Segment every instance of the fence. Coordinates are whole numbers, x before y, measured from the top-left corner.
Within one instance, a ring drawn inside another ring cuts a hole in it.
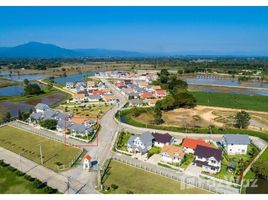
[[[112,159],[116,160],[128,165],[141,169],[148,171],[152,173],[160,175],[185,184],[185,189],[189,188],[190,187],[197,187],[210,192],[215,193],[230,193],[234,194],[235,193],[239,193],[239,189],[222,185],[220,185],[214,181],[202,179],[198,178],[200,177],[188,176],[183,175],[185,174],[175,172],[171,169],[159,168],[147,165],[145,165],[142,163],[137,162],[137,160],[130,159],[126,159],[128,158],[124,156],[118,156],[114,154],[112,157]],[[169,171],[172,170],[173,172]]]

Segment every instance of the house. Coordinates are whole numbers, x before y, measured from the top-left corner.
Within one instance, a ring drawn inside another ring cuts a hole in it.
[[[96,87],[96,83],[93,81],[87,81],[87,88],[90,89],[95,88]]]
[[[103,100],[108,103],[116,103],[117,101],[117,97],[113,95],[103,95]]]
[[[201,139],[185,138],[182,143],[183,148],[186,153],[190,153],[194,154],[195,150],[198,145],[201,146],[203,146],[210,147],[211,145],[205,141]]]
[[[91,162],[92,158],[89,154],[87,154],[84,159],[83,165],[83,169],[90,169],[92,166]]]
[[[225,134],[223,137],[223,144],[227,153],[227,154],[231,155],[240,154],[247,154],[247,150],[249,143],[250,145],[250,140],[248,135],[234,134]]]
[[[102,90],[93,90],[92,93],[94,95],[103,95],[104,93],[104,91]]]
[[[130,93],[128,95],[129,100],[130,99],[135,99],[139,98],[139,94],[134,92]]]
[[[146,153],[152,148],[153,142],[154,137],[153,136],[150,132],[145,132],[138,136],[131,136],[128,141],[127,143],[128,151],[130,152],[134,152],[134,153],[138,152],[142,154],[144,154]]]
[[[197,145],[194,155],[196,156],[194,161],[193,164],[195,166],[201,167],[203,171],[215,174],[219,172],[221,168],[221,162],[223,159],[222,154],[222,150],[209,147],[205,146]]]
[[[87,98],[88,101],[99,101],[103,98],[99,95],[89,95]]]
[[[42,112],[32,112],[29,117],[28,122],[31,123],[35,124],[39,122],[42,118],[43,116]]]
[[[152,133],[152,134],[154,138],[154,146],[161,147],[161,149],[164,145],[168,145],[172,144],[172,143],[174,139],[174,137],[173,137],[169,134],[168,133],[164,134],[156,133]]]
[[[164,162],[168,162],[181,163],[183,161],[185,154],[182,148],[182,147],[175,146],[171,145],[164,145],[161,151],[160,156],[161,154],[161,158]]]
[[[148,99],[146,100],[148,105],[151,106],[155,106],[156,102],[160,99],[156,98],[158,99]]]
[[[43,113],[45,111],[50,109],[51,108],[47,105],[42,103],[39,103],[35,106],[35,110],[38,114],[39,112]]]
[[[139,84],[139,87],[143,88],[147,86],[148,86],[149,83],[145,81],[141,81]]]
[[[153,85],[151,88],[151,89],[156,90],[161,90],[161,87],[158,85]]]
[[[73,89],[74,87],[74,83],[72,82],[66,82],[65,88],[66,87],[68,89]]]
[[[167,95],[167,91],[162,89],[158,90],[155,90],[155,96],[157,97],[161,97],[159,98],[164,97]]]
[[[133,99],[129,100],[129,106],[134,107],[139,107],[143,106],[143,100],[137,99]]]
[[[68,129],[72,135],[76,136],[80,135],[78,136],[87,136],[91,134],[92,132],[93,134],[93,128],[90,127],[83,124],[78,124],[74,123],[76,124],[72,124]]]
[[[141,93],[140,96],[142,99],[148,99],[153,98],[153,94],[149,92],[143,92],[145,93]]]
[[[86,97],[85,93],[76,93],[74,96],[74,101],[80,103],[82,103],[86,101]]]

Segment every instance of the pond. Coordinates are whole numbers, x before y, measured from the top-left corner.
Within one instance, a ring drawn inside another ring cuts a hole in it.
[[[24,91],[24,87],[22,86],[6,86],[8,87],[4,87],[0,88],[0,96],[19,96],[23,95]],[[44,86],[44,85],[37,82],[31,82],[28,84],[36,84],[40,86],[42,89]]]
[[[67,82],[73,82],[84,81],[84,77],[92,76],[96,73],[92,72],[90,73],[84,73],[71,75],[64,77],[58,77],[53,80],[57,83],[64,84]]]
[[[24,111],[28,111],[33,108],[33,106],[22,102],[1,102],[0,105],[0,112],[4,113],[9,112],[10,112],[12,117],[16,117],[18,116],[18,112],[19,110]]]
[[[35,80],[44,79],[49,77],[49,75],[43,74],[23,74],[19,75],[15,74],[10,75],[9,72],[3,71],[4,72],[0,72],[0,77],[11,80],[21,82],[25,79],[31,80]]]
[[[0,88],[0,96],[21,96],[24,92],[24,88],[21,86],[6,86],[8,87],[4,87]]]

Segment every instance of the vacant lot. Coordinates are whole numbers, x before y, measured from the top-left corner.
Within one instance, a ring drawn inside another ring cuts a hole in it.
[[[68,168],[71,166],[71,162],[76,160],[80,155],[83,151],[81,149],[72,147],[68,147],[61,143],[53,141],[44,137],[39,136],[26,131],[9,126],[5,126],[0,128],[0,146],[18,154],[39,164],[40,164],[40,144],[42,148],[43,156],[44,166],[53,170],[57,172],[59,168]]]
[[[197,106],[192,109],[186,109],[182,108],[169,111],[162,113],[162,117],[164,121],[163,126],[169,126],[195,128],[207,128],[211,125],[222,128],[235,128],[235,116],[238,111],[232,109],[202,106]],[[248,128],[251,130],[263,131],[268,130],[268,113],[261,113],[250,111],[251,121],[250,119],[250,124]],[[154,120],[153,111],[149,111],[142,113],[134,119],[143,123],[152,124],[154,123],[153,118]]]
[[[197,104],[200,105],[214,106],[230,108],[243,109],[248,110],[263,111],[267,111],[268,113],[268,97],[266,96],[251,96],[239,94],[232,94],[212,92],[200,92],[194,91],[196,92],[191,92],[195,97],[197,100]]]
[[[105,105],[100,105],[80,106],[66,107],[63,105],[59,106],[58,108],[66,112],[72,113],[76,115],[82,116],[86,116],[93,117],[100,116],[100,117],[106,113],[106,112],[112,108],[112,105],[108,105],[109,104]]]
[[[116,161],[112,161],[108,167],[108,171],[103,180],[105,186],[111,186],[111,184],[115,184],[119,187],[115,190],[111,189],[110,193],[124,194],[128,193],[143,194],[201,194],[209,192],[190,186],[185,190],[185,184],[154,174],[149,172],[126,165]]]

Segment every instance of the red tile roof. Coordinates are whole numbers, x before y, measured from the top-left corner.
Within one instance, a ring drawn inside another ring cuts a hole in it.
[[[153,94],[151,93],[142,93],[141,96],[143,98],[152,98],[153,96]]]
[[[197,145],[209,147],[211,147],[211,145],[203,140],[201,139],[195,139],[189,138],[185,138],[183,141],[182,146],[185,147],[193,149],[196,149]]]
[[[85,158],[85,160],[89,160],[89,161],[93,158],[91,156],[87,154]]]
[[[166,90],[158,89],[160,90],[156,90],[156,94],[159,95],[166,95]]]

